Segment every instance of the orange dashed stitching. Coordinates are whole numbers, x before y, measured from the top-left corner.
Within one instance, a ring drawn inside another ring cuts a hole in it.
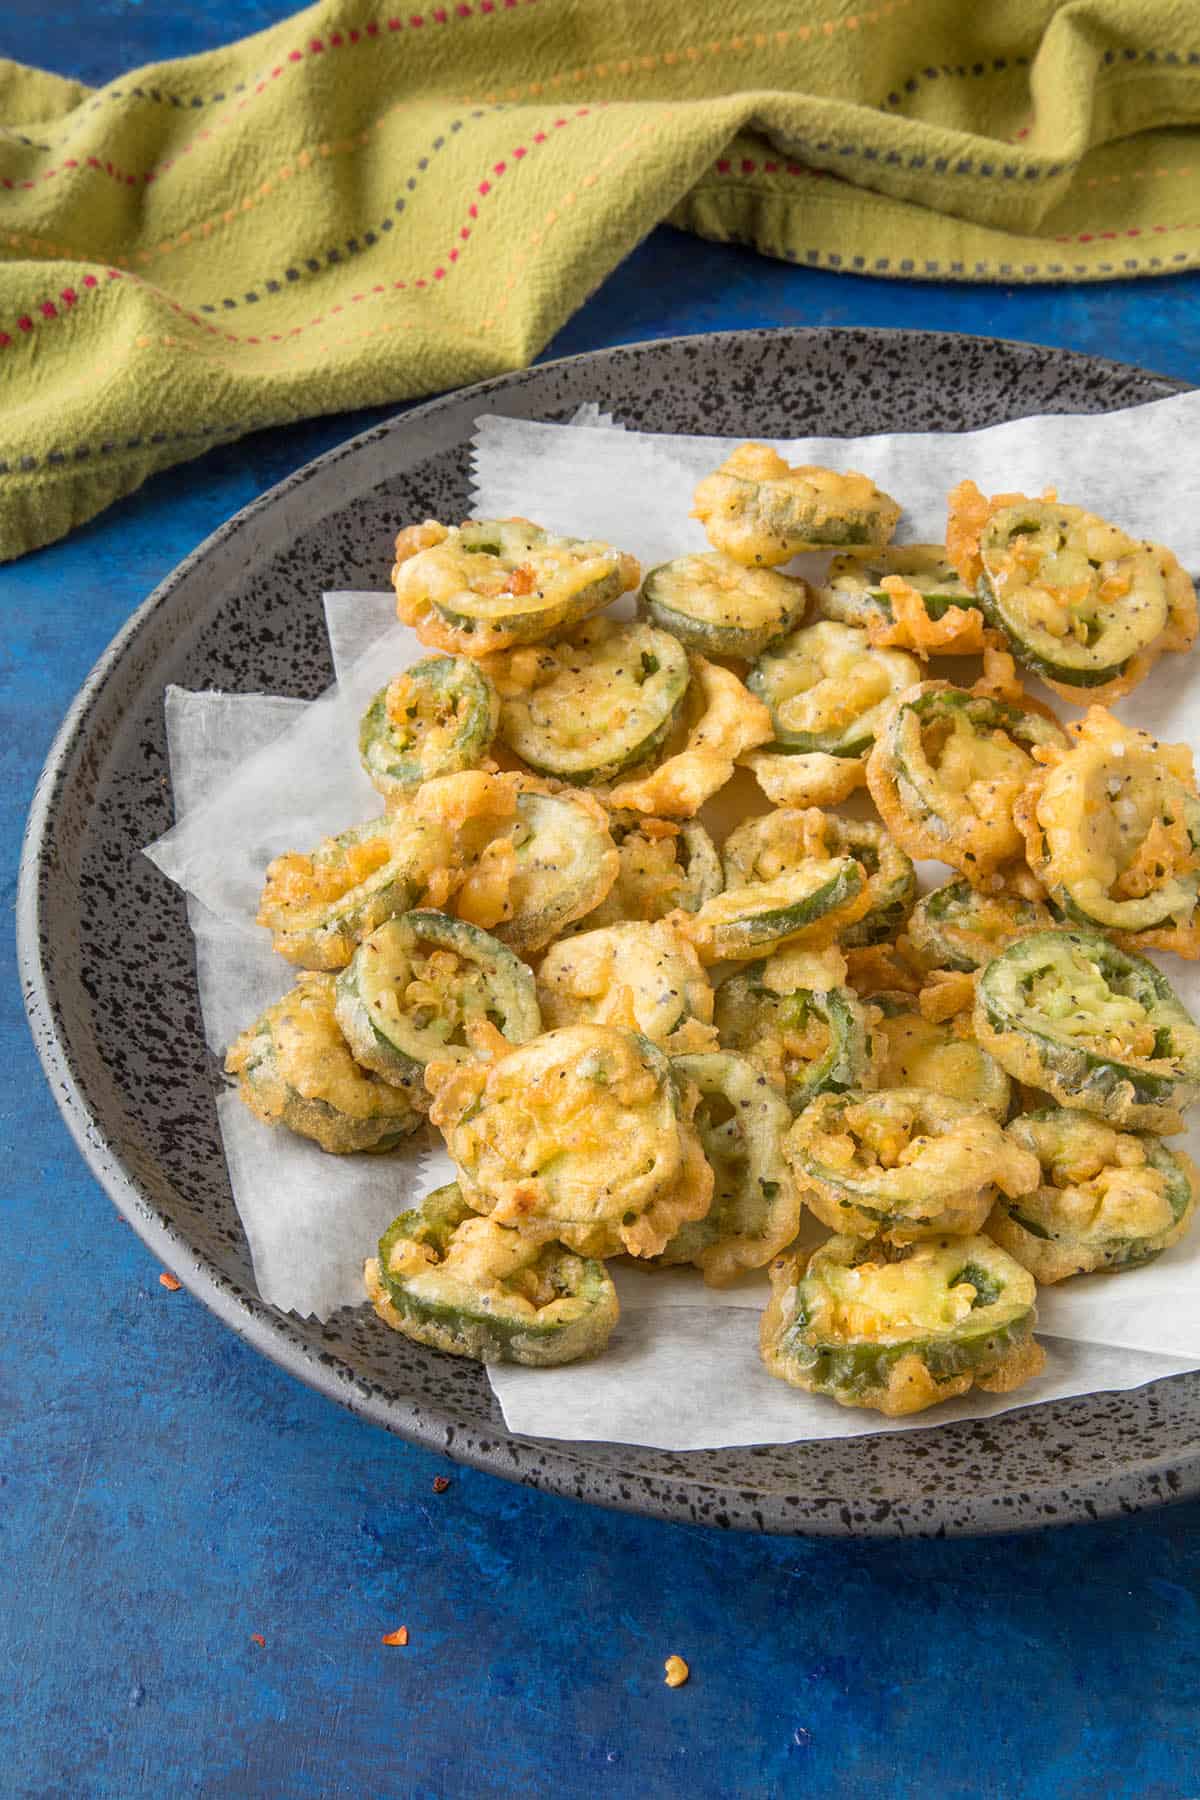
[[[380,296],[432,291],[451,274],[459,260],[471,228],[464,226],[444,259],[426,276],[375,284],[334,303],[303,324],[257,336],[243,336],[209,323],[155,284],[127,271],[123,273],[130,282],[155,296],[177,314],[209,335],[235,346],[269,350],[271,345],[302,335],[344,310],[347,304],[372,303]],[[546,128],[529,134],[527,142],[515,148],[508,157],[491,165],[489,175],[474,186],[475,199],[468,205],[467,216],[473,223],[478,214],[478,202],[494,191],[496,182],[512,167],[523,162],[533,149],[551,141],[553,131],[567,127],[575,120],[592,116],[599,108],[581,107],[569,116],[560,116],[548,122]],[[640,136],[653,132],[672,115],[665,112],[658,123],[641,127],[598,164],[601,169],[608,167],[620,150]],[[199,350],[200,346],[183,339],[173,340],[171,347]],[[141,348],[155,341],[151,334],[143,334],[145,341],[134,340]],[[120,278],[121,271],[110,271],[112,280]],[[584,177],[585,186],[596,177]]]
[[[30,180],[0,175],[0,186],[7,190],[30,189],[61,174],[95,172],[107,175],[120,185],[135,187],[158,180],[187,155],[227,126],[256,98],[268,90],[273,82],[321,54],[370,42],[388,42],[394,34],[419,32],[428,22],[440,27],[472,18],[499,16],[522,5],[534,5],[538,0],[474,0],[474,4],[459,0],[452,6],[436,5],[426,14],[412,14],[369,21],[363,28],[334,29],[325,40],[314,38],[301,48],[280,54],[277,64],[265,73],[247,78],[255,83],[253,91],[244,95],[209,125],[179,147],[175,155],[139,174],[126,171],[108,160],[102,162],[97,157],[67,158]],[[72,136],[71,132],[56,148],[65,148]]]
[[[831,37],[839,31],[855,32],[868,25],[874,26],[895,13],[910,9],[915,0],[888,0],[880,9],[822,21],[815,25],[777,31],[771,35],[775,45],[782,48],[793,38],[804,44],[816,33]],[[693,45],[662,53],[661,62],[671,68],[681,57],[695,63],[704,57],[743,53],[769,47],[766,34],[756,34],[752,39],[736,33],[727,40],[712,41],[702,46]],[[625,76],[637,68],[646,69],[655,67],[655,58],[615,59],[611,54],[606,60],[557,73],[547,78],[553,84],[608,78],[614,70]],[[501,97],[498,91],[482,95],[459,95],[461,103],[479,102],[494,103]],[[505,98],[516,100],[535,91],[532,84],[522,88],[508,90]]]

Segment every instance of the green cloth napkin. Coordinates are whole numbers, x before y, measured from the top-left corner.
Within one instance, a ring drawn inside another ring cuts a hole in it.
[[[794,0],[689,4],[676,0],[408,0],[394,13],[378,0],[329,0],[230,48],[140,70],[99,90],[0,60],[0,559],[56,539],[161,468],[252,429],[322,412],[403,399],[526,365],[604,276],[660,220],[803,264],[896,277],[998,282],[1093,279],[1188,269],[1200,261],[1200,16],[1182,0]]]

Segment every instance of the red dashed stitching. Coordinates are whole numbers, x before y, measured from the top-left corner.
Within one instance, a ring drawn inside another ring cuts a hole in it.
[[[135,285],[152,293],[175,313],[208,333],[234,344],[259,345],[263,340],[256,336],[240,336],[215,326],[150,282],[144,281],[131,271],[110,270],[106,272],[109,280],[127,279]],[[410,282],[399,278],[391,284],[393,291],[428,288],[430,279],[416,278]],[[288,335],[295,336],[324,322],[327,314],[319,314],[303,325],[290,328]],[[39,302],[39,310],[46,319],[61,316],[52,301]],[[35,319],[25,314],[15,322],[21,332],[33,332]],[[444,263],[432,269],[432,282],[442,282],[450,271]],[[66,289],[59,295],[69,309],[79,297],[73,289]],[[456,245],[446,253],[446,264],[453,265],[459,260],[460,248]],[[99,278],[88,273],[80,284],[87,289],[97,289]],[[528,155],[529,145],[520,145],[510,153],[516,162]],[[579,120],[603,108],[581,107],[572,116]],[[478,184],[477,193],[483,197],[491,192],[493,184],[485,179]],[[467,216],[473,220],[478,218],[478,206],[473,200],[467,207]],[[7,333],[0,332],[0,349],[6,348],[13,340]],[[548,136],[543,132],[532,135],[531,143],[546,142]],[[503,161],[494,167],[493,174],[503,174],[508,166]],[[344,311],[343,301],[329,308],[329,315]],[[470,238],[470,228],[462,227],[459,234],[464,241]],[[362,293],[351,295],[351,302],[362,301],[366,296]],[[565,127],[572,121],[561,117],[554,124]],[[268,341],[281,342],[281,334],[271,333]],[[388,291],[378,284],[371,291],[377,294]]]
[[[196,144],[206,141],[219,129],[229,124],[251,99],[266,90],[267,82],[259,81],[250,95],[243,98],[221,115],[218,126],[207,128],[181,147],[174,157],[165,160],[139,176],[124,170],[109,161],[102,163],[93,157],[86,158],[86,167],[96,172],[104,173],[119,184],[134,187],[140,182],[150,183],[173,167],[181,157],[191,153]],[[314,37],[304,49],[294,49],[287,53],[287,64],[294,66],[329,49],[352,46],[362,41],[360,32],[352,29],[346,38],[341,32],[331,33],[327,42]],[[428,16],[440,26],[474,17],[471,5],[459,4],[452,13],[440,7]],[[395,34],[406,29],[422,29],[427,22],[425,16],[413,13],[406,21],[396,16],[386,19],[387,30]],[[40,175],[37,180],[48,181],[67,171],[75,172],[82,166],[76,159],[64,159],[61,163]],[[9,190],[34,188],[37,181],[0,177],[0,185]],[[380,31],[380,24],[373,20],[364,27],[366,38],[376,38]],[[478,9],[481,14],[492,15],[496,9],[491,0],[483,0]],[[537,0],[504,0],[505,8],[537,4]],[[286,70],[281,64],[271,71],[271,80],[278,79]]]

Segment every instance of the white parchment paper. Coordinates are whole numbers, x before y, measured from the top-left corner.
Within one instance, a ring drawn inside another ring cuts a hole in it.
[[[1131,1387],[1200,1366],[1200,1244],[1193,1239],[1127,1278],[1092,1277],[1043,1291],[1038,1308],[1049,1365],[1040,1381],[1011,1396],[970,1396],[911,1421],[887,1422],[799,1394],[766,1375],[756,1354],[763,1281],[715,1294],[690,1270],[661,1273],[613,1265],[624,1314],[610,1349],[596,1361],[550,1372],[498,1367],[489,1372],[510,1429],[534,1435],[602,1439],[684,1449],[924,1428],[1074,1394]],[[311,706],[265,697],[168,694],[167,712],[178,823],[147,854],[188,892],[206,1034],[216,1051],[293,979],[252,921],[266,860],[381,810],[356,761],[357,720],[372,694],[398,670],[428,653],[395,619],[391,595],[341,593],[324,597],[337,684]],[[1104,419],[1043,418],[967,435],[775,442],[788,459],[863,469],[908,505],[900,536],[936,540],[944,534],[944,491],[968,474],[986,491],[1050,486],[1139,533],[1167,541],[1193,570],[1200,564],[1200,474],[1181,449],[1200,427],[1200,396],[1185,395]],[[451,1173],[445,1154],[425,1141],[394,1157],[337,1159],[288,1134],[263,1128],[230,1094],[218,1105],[231,1178],[264,1297],[283,1309],[322,1316],[361,1298],[361,1261],[394,1214]],[[695,482],[727,454],[734,440],[668,438],[617,430],[600,414],[566,428],[490,417],[478,422],[475,515],[521,513],[569,533],[610,538],[650,564],[706,543],[688,511]],[[1200,744],[1200,705],[1190,697],[1193,660],[1172,657],[1119,710],[1128,721]],[[1200,1012],[1200,972],[1170,957],[1160,960],[1186,1004]]]

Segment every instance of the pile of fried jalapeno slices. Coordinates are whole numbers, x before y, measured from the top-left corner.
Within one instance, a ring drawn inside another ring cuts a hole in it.
[[[976,1388],[1007,1393],[1040,1372],[1035,1285],[1149,1262],[1188,1230],[1200,1191],[1195,1166],[1165,1141],[1200,1092],[1200,1031],[1144,949],[1200,959],[1200,805],[1190,752],[1123,725],[1107,707],[1197,635],[1195,590],[1172,554],[1051,495],[985,497],[968,481],[951,493],[945,544],[892,544],[901,508],[864,475],[789,465],[767,446],[746,443],[698,485],[693,506],[712,547],[648,571],[608,544],[555,536],[525,519],[417,524],[399,533],[393,579],[399,616],[431,652],[377,693],[361,721],[359,755],[384,804],[378,818],[269,865],[258,917],[298,981],[234,1042],[226,1062],[251,1110],[338,1153],[388,1153],[427,1123],[442,1134],[458,1178],[394,1220],[364,1272],[374,1310],[395,1331],[458,1356],[550,1366],[602,1351],[618,1317],[609,1259],[696,1266],[715,1287],[770,1268],[761,1350],[769,1372],[803,1390],[899,1417]],[[1021,688],[1020,668],[1088,711],[1067,727]],[[736,778],[733,828],[719,848],[699,814]],[[983,658],[970,686],[928,677],[932,655]],[[832,553],[822,587],[781,571],[799,552]],[[949,864],[951,878],[919,896],[913,858]],[[875,819],[829,811],[861,788],[875,804]]]

